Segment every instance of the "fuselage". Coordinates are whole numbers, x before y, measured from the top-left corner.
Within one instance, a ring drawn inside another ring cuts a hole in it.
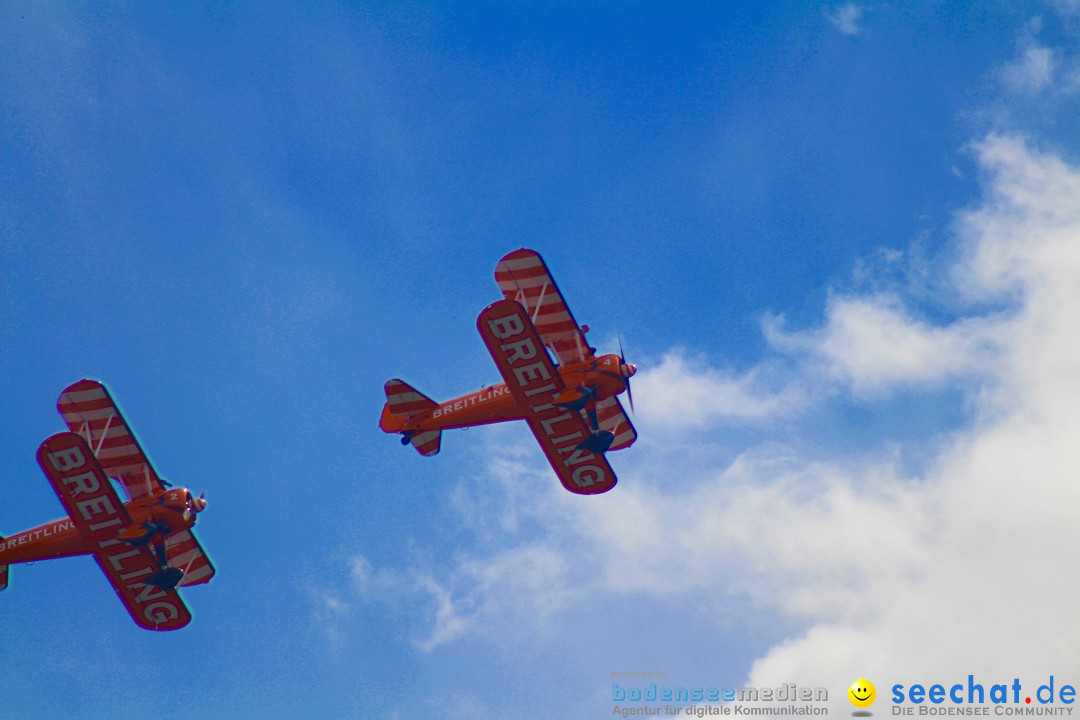
[[[12,535],[0,540],[0,565],[23,563],[65,557],[89,554],[99,548],[82,538],[73,519],[64,517]],[[170,530],[164,537],[189,529],[195,524],[197,514],[205,504],[200,498],[194,498],[186,488],[171,488],[152,497],[148,496],[123,504],[133,522],[128,527],[116,527],[118,538],[125,530],[134,536],[143,523],[164,522]]]
[[[416,414],[404,420],[397,432],[414,432],[452,429],[524,419],[527,411],[517,402],[506,383],[499,383],[440,403],[432,410]],[[580,388],[591,388],[593,400],[602,400],[622,393],[626,388],[628,379],[637,368],[622,363],[618,355],[611,354],[594,358],[584,363],[562,366],[557,369],[566,388],[554,402],[568,402],[582,396]]]
[[[74,522],[70,518],[66,517],[40,525],[0,540],[0,565],[22,563],[90,553],[92,549],[85,543],[79,534]]]

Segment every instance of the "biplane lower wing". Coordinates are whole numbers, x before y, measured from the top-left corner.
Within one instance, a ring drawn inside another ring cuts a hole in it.
[[[51,436],[38,447],[37,459],[65,509],[83,538],[92,548],[94,557],[133,619],[141,627],[154,630],[175,630],[187,625],[192,617],[176,590],[167,591],[145,584],[144,580],[160,569],[150,548],[133,546],[117,538],[117,534],[131,523],[131,519],[86,441],[81,435],[69,431]]]
[[[591,431],[579,412],[564,409],[552,404],[553,397],[564,389],[564,385],[525,309],[517,301],[505,299],[488,306],[478,317],[477,327],[494,361],[552,467],[567,490],[579,494],[598,494],[610,490],[617,482],[615,475],[603,454],[576,448],[578,444],[590,436]]]

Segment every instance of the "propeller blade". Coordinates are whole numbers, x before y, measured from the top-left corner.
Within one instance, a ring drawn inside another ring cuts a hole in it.
[[[627,396],[632,414],[634,414],[634,406],[630,382],[630,378],[626,376],[625,380]],[[617,333],[620,362],[624,367],[627,363],[626,362],[621,339],[621,333]]]

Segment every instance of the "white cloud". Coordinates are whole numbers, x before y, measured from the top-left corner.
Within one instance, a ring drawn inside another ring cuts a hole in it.
[[[855,35],[861,32],[862,28],[859,23],[865,11],[864,7],[852,3],[848,3],[838,7],[825,10],[824,14],[827,20],[842,33],[846,35]]]
[[[1065,95],[1071,95],[1080,92],[1080,66],[1074,60],[1073,67],[1063,74],[1061,88],[1061,92]]]
[[[895,294],[879,294],[867,296],[830,297],[826,309],[826,325],[819,330],[784,333],[781,319],[766,323],[766,333],[773,347],[802,352],[820,362],[820,371],[860,397],[872,397],[886,394],[898,385],[932,387],[946,380],[979,371],[992,351],[998,320],[992,317],[963,320],[939,327],[913,318]]]
[[[1016,60],[1006,65],[1002,70],[1002,78],[1006,88],[1015,93],[1036,94],[1048,88],[1053,82],[1056,64],[1055,53],[1051,48],[1040,46],[1034,46],[1026,48]]]
[[[1068,18],[1080,16],[1080,0],[1049,0],[1049,3],[1059,14],[1068,19]]]
[[[1016,57],[999,68],[997,74],[1005,90],[1012,95],[1028,100],[1033,96],[1040,95],[1048,99],[1060,100],[1080,91],[1080,58],[1071,46],[1048,46],[1037,38],[1045,25],[1040,17],[1034,17],[1025,24],[1018,37]],[[1058,3],[1059,13],[1067,24],[1075,19],[1077,2]]]
[[[923,441],[935,453],[919,476],[908,475],[888,437],[877,455],[852,458],[825,448],[814,456],[774,443],[751,447],[723,467],[703,466],[675,481],[662,474],[623,472],[621,487],[601,498],[584,499],[563,492],[533,456],[500,458],[499,476],[516,478],[515,493],[502,495],[515,517],[437,570],[413,571],[418,592],[431,597],[421,647],[428,650],[473,635],[494,641],[543,635],[582,607],[612,598],[647,597],[676,613],[692,598],[748,598],[799,628],[789,637],[761,651],[745,682],[760,687],[786,682],[841,689],[861,675],[879,683],[960,683],[971,672],[987,685],[1019,678],[1031,690],[1051,675],[1075,681],[1080,671],[1074,603],[1080,589],[1080,527],[1075,517],[1080,504],[1080,413],[1080,342],[1080,171],[1014,137],[991,136],[974,147],[987,180],[981,204],[957,216],[957,237],[963,251],[949,273],[957,298],[1010,306],[1011,311],[987,311],[940,326],[915,318],[899,294],[833,297],[822,328],[785,334],[773,328],[775,348],[803,358],[803,388],[827,376],[863,395],[923,388],[957,377],[971,401],[966,426]],[[773,417],[786,391],[762,390],[753,372],[738,375],[714,371],[673,351],[650,376],[659,388],[642,390],[643,404],[662,416],[681,412],[703,424]],[[697,397],[680,406],[657,396],[664,381],[699,395],[720,394],[726,402]],[[633,467],[650,468],[649,447],[638,447]],[[719,624],[730,610],[723,599],[709,606]],[[492,494],[491,482],[481,490],[465,485],[461,495]],[[575,643],[604,642],[599,634],[575,639]]]
[[[817,521],[808,521],[825,538],[850,533],[849,544],[858,554],[821,548],[824,575],[859,577],[861,581],[829,585],[777,569],[792,596],[801,598],[815,621],[804,634],[770,650],[753,666],[750,683],[766,683],[791,676],[836,685],[844,667],[869,677],[947,682],[976,672],[992,682],[1019,677],[1026,683],[1043,682],[1051,672],[1063,675],[1080,670],[1074,650],[1078,638],[1071,629],[1068,606],[1080,587],[1075,574],[1060,571],[1080,561],[1080,532],[1073,518],[1080,496],[1074,473],[1080,458],[1075,398],[1080,397],[1080,345],[1073,341],[1080,308],[1080,174],[1055,157],[1039,153],[1017,138],[993,136],[976,147],[990,186],[981,206],[960,216],[960,234],[969,251],[955,270],[959,291],[989,297],[1018,293],[1020,309],[1006,318],[987,318],[996,325],[998,344],[982,360],[998,402],[981,410],[968,431],[956,435],[924,478],[877,480],[878,497],[852,483],[846,487],[856,508],[827,507]],[[860,533],[852,519],[877,509],[873,527]]]
[[[736,422],[760,422],[791,415],[803,409],[808,401],[805,389],[779,377],[780,370],[761,365],[744,373],[719,371],[711,368],[703,358],[691,358],[685,349],[677,348],[665,354],[659,364],[642,370],[632,381],[637,405],[640,409],[643,422],[678,429],[696,428],[719,421]]]
[[[341,592],[318,587],[313,584],[307,584],[305,589],[311,604],[312,619],[317,627],[321,628],[324,633],[331,648],[335,650],[341,647],[345,639],[344,620],[351,611],[351,603],[343,598]]]

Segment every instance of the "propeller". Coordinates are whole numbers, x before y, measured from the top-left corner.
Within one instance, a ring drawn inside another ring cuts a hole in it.
[[[621,340],[621,333],[618,337],[620,364],[620,370],[624,373],[627,396],[632,414],[634,411],[634,404],[630,382],[630,378],[636,371],[636,366],[626,363],[625,356]]]

